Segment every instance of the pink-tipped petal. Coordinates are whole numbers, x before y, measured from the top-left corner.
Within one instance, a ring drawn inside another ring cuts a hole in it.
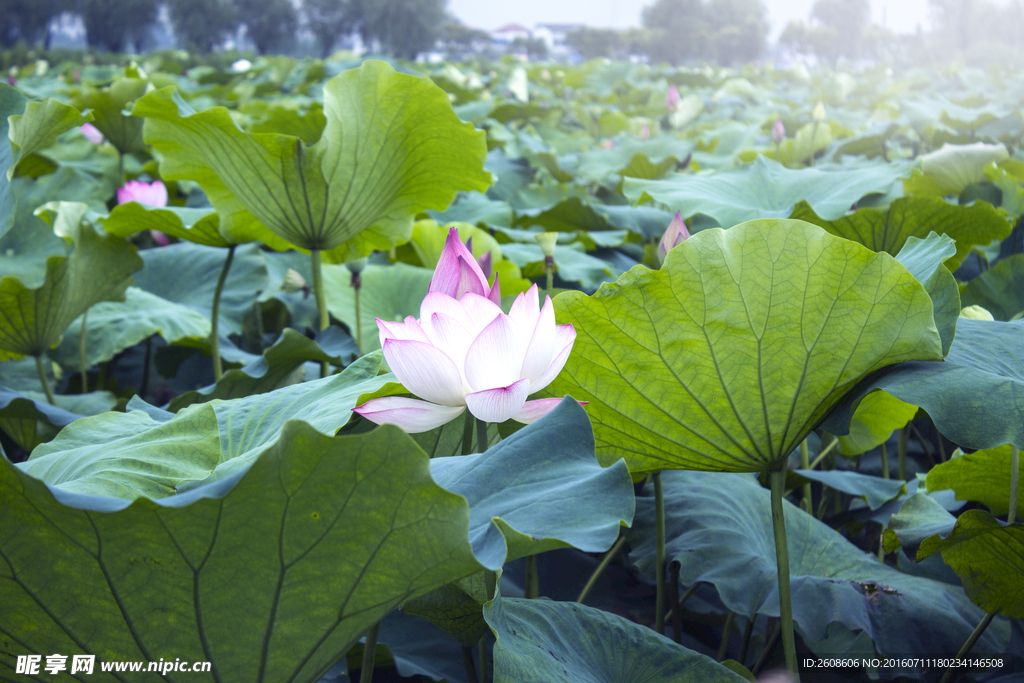
[[[403,322],[395,322],[387,321],[377,318],[375,320],[378,327],[380,343],[382,347],[387,339],[400,340],[412,340],[430,343],[430,341],[417,320],[411,316],[407,316]]]
[[[80,129],[82,133],[88,140],[94,144],[100,144],[103,142],[104,138],[103,134],[94,126],[90,123],[84,123]]]
[[[521,379],[505,387],[498,387],[472,393],[466,395],[467,406],[473,416],[486,422],[500,423],[510,419],[521,411],[526,400],[529,384],[528,379]]]
[[[494,282],[486,296],[494,304],[500,307],[501,303],[501,292],[499,280],[499,275],[496,273],[494,277]]]
[[[485,296],[487,289],[487,284],[474,259],[470,256],[468,261],[466,257],[459,255],[458,260],[460,272],[455,298],[459,298],[466,293],[473,293],[478,295]]]
[[[468,321],[467,328],[471,333],[475,337],[498,316],[502,314],[502,308],[489,299],[472,293],[467,293],[459,299],[458,304],[461,308],[464,316]]]
[[[564,366],[571,352],[576,336],[576,332],[571,324],[556,326],[555,343],[556,352],[549,366],[537,381],[531,383],[530,395],[545,388],[555,379]]]
[[[536,324],[528,341],[520,376],[528,378],[532,381],[538,380],[548,368],[556,351],[556,333],[555,316],[552,301],[548,295],[541,311]]]
[[[563,399],[559,398],[545,398],[528,401],[524,404],[522,409],[515,415],[511,419],[525,424],[529,424],[541,418],[560,404]],[[577,402],[582,406],[586,405],[590,402],[582,401]]]
[[[460,302],[451,296],[437,292],[429,292],[422,301],[420,307],[420,320],[429,321],[434,313],[442,313],[453,318],[467,329],[472,329],[473,324]]]
[[[465,411],[465,406],[449,407],[404,397],[382,397],[368,402],[352,410],[376,424],[394,424],[409,433],[421,433],[440,427],[461,415]]]
[[[423,399],[446,406],[458,406],[465,405],[462,376],[454,362],[441,350],[427,343],[409,340],[397,340],[387,339],[383,345],[383,354],[389,366],[398,379],[409,392]]]
[[[457,229],[453,227],[449,229],[445,244],[432,278],[428,291],[441,293],[458,298],[460,286],[465,286],[464,291],[472,291],[472,287],[466,282],[462,282],[464,277],[477,282],[486,281],[470,250],[462,243]],[[465,259],[470,274],[464,275],[459,261],[460,257]]]
[[[157,230],[150,230],[150,234],[154,242],[155,243],[160,246],[168,246],[170,243],[169,238],[163,233]]]
[[[487,251],[478,261],[479,266],[485,278],[489,278],[493,271],[493,259],[491,251]]]
[[[467,352],[465,364],[465,376],[470,387],[477,392],[485,390],[508,386],[520,379],[520,372],[522,365],[522,353],[512,321],[506,314],[500,314],[481,331],[471,343]]]
[[[540,311],[539,300],[538,287],[535,283],[530,289],[519,294],[513,303],[510,309],[509,314],[517,324],[532,330],[536,323]]]

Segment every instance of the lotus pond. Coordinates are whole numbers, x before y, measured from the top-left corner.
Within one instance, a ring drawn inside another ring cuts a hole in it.
[[[190,681],[300,683],[377,680],[620,683],[766,680],[774,670],[807,680],[1009,681],[1024,673],[1024,501],[1018,494],[1024,430],[1024,75],[959,68],[922,72],[680,68],[596,61],[581,65],[395,63],[267,58],[234,69],[184,68],[170,52],[120,66],[46,65],[0,90],[0,446],[0,681]],[[200,674],[164,663],[208,663]]]

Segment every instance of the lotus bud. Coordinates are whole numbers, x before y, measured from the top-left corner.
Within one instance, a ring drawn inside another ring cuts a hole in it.
[[[777,118],[771,129],[771,139],[774,144],[779,145],[786,138],[786,132],[784,124],[780,118]]]
[[[100,144],[104,141],[104,137],[102,133],[90,123],[85,123],[80,128],[81,133],[91,142],[94,144]]]
[[[961,310],[959,317],[968,319],[993,321],[994,319],[993,315],[986,309],[979,305],[970,305]]]
[[[649,139],[650,135],[650,129],[648,125],[644,124],[641,129],[639,136],[641,140],[645,140]]]
[[[492,285],[488,285],[489,274],[485,274],[480,263],[472,256],[471,245],[462,244],[457,228],[451,227],[428,290],[430,292],[439,292],[459,300],[465,293],[473,293],[487,298],[497,304],[501,304],[500,287],[497,277]]]
[[[361,273],[365,268],[368,262],[368,258],[364,257],[344,264],[351,274],[350,283],[352,287],[358,291],[362,286]]]
[[[482,272],[483,272],[485,278],[489,280],[491,275],[493,274],[493,260],[491,252],[489,250],[477,260]]]
[[[614,148],[615,144],[614,139],[608,139],[601,143],[601,147],[606,150],[610,150]]]
[[[37,77],[41,77],[45,75],[49,69],[49,65],[48,61],[44,59],[39,59],[41,60],[37,60],[35,67],[35,74]]]
[[[820,123],[826,121],[826,111],[823,102],[819,100],[815,106],[812,112],[812,117],[815,122]]]
[[[246,59],[239,59],[231,64],[231,70],[237,73],[242,73],[248,71],[252,67],[252,63]]]
[[[555,248],[559,234],[558,232],[545,232],[536,235],[535,238],[541,248],[546,259],[552,259],[555,252]]]
[[[659,244],[658,253],[659,264],[663,264],[668,252],[673,248],[690,237],[690,234],[682,217],[681,212],[677,212],[665,232]]]
[[[280,287],[282,292],[289,293],[296,293],[302,291],[309,292],[309,287],[301,274],[292,269],[288,269],[285,274]]]
[[[670,111],[675,111],[681,100],[678,90],[675,85],[670,85],[666,97],[666,102],[665,100],[666,108]]]
[[[168,194],[163,182],[158,180],[150,183],[133,179],[117,190],[118,205],[133,202],[159,208],[166,207],[168,202]]]
[[[150,229],[149,233],[155,244],[159,246],[168,246],[170,243],[169,237],[162,232],[154,229]]]
[[[7,77],[7,82],[10,86],[15,87],[17,80],[17,67],[12,67],[8,70]]]

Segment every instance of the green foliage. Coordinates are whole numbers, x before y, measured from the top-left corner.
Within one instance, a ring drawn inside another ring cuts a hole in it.
[[[146,33],[156,18],[159,6],[157,0],[81,0],[78,4],[85,26],[89,45],[113,52],[119,52],[125,50],[130,42],[134,43],[136,51],[141,47],[141,43]]]
[[[167,0],[169,15],[178,41],[185,47],[209,52],[229,33],[233,32],[239,23],[235,8],[230,0]]]
[[[972,453],[962,454],[938,465],[929,471],[926,481],[929,491],[952,489],[956,494],[958,500],[978,501],[988,507],[994,514],[1005,515],[1009,509],[1011,466],[1011,446],[1007,444],[996,448],[979,450]],[[1018,497],[1016,518],[1024,518],[1024,497]],[[1024,467],[1018,462],[1018,466],[1024,474]]]
[[[298,17],[295,7],[290,0],[233,0],[239,18],[246,28],[246,35],[256,46],[259,52],[263,54],[286,51],[294,41],[294,37],[298,24]]]

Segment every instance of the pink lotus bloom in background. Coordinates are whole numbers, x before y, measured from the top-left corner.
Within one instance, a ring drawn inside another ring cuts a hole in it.
[[[466,293],[472,293],[488,299],[494,303],[500,305],[501,297],[498,277],[496,274],[493,286],[488,285],[487,277],[481,265],[485,265],[489,271],[492,263],[489,251],[479,264],[468,247],[462,243],[457,228],[449,228],[446,242],[432,278],[428,291],[441,293],[457,299]]]
[[[679,211],[675,216],[671,221],[662,238],[659,244],[658,251],[659,262],[663,263],[669,251],[682,242],[691,236]]]
[[[773,125],[771,132],[771,138],[774,144],[779,144],[786,138],[786,130],[781,118],[778,118]]]
[[[133,202],[159,208],[167,207],[168,195],[165,185],[159,180],[148,183],[136,180],[131,180],[117,190],[118,205]],[[154,242],[161,246],[169,245],[169,239],[164,233],[154,230],[149,230]]]
[[[428,293],[421,304],[419,321],[410,316],[400,323],[377,320],[383,353],[392,371],[408,391],[424,400],[401,397],[384,397],[371,400],[353,410],[376,424],[395,424],[411,434],[432,430],[460,416],[467,408],[474,417],[483,421],[499,423],[510,419],[529,424],[551,411],[562,399],[550,398],[527,401],[528,396],[548,386],[562,370],[577,336],[572,325],[557,325],[550,296],[540,307],[537,285],[519,295],[506,316],[494,301],[469,291],[457,299],[437,291]]]
[[[80,128],[81,133],[91,142],[95,144],[100,144],[104,141],[104,137],[102,133],[90,123],[85,123]]]
[[[666,108],[670,111],[674,111],[680,103],[681,99],[679,92],[675,85],[670,85],[666,97]]]
[[[601,143],[601,147],[606,150],[610,150],[614,148],[615,144],[614,139],[608,139]]]

